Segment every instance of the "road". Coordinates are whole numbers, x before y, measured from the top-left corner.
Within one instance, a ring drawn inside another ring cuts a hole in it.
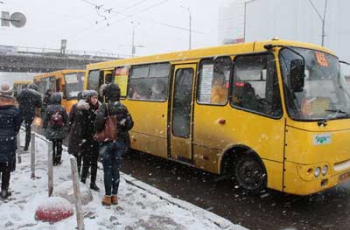
[[[350,225],[350,220],[349,216],[350,210],[350,183],[329,190],[318,194],[303,197],[285,194],[276,191],[268,190],[260,196],[256,196],[245,194],[228,181],[220,180],[218,176],[206,173],[202,171],[146,154],[133,152],[126,156],[123,162],[122,171],[140,180],[166,192],[177,198],[187,201],[217,214],[245,227],[253,230],[308,229],[325,229],[348,230]]]

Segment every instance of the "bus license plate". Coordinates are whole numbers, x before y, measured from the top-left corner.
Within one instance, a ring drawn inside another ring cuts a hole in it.
[[[345,173],[340,175],[339,174],[338,183],[342,183],[350,179],[350,172]]]

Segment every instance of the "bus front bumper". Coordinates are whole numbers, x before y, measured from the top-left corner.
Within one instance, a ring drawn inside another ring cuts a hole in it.
[[[333,168],[330,168],[330,165],[323,163],[312,165],[303,165],[290,162],[286,162],[285,165],[284,182],[283,191],[287,193],[298,195],[307,195],[319,192],[336,186],[344,183],[350,180],[350,169],[344,169],[339,172],[334,172]],[[328,172],[324,174],[322,172],[322,168],[326,165],[328,166]],[[319,167],[321,170],[319,176],[315,177],[315,170]]]

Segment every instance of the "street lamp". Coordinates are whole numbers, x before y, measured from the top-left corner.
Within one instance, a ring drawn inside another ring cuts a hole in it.
[[[309,1],[311,5],[314,9],[321,20],[322,22],[322,40],[321,45],[324,46],[325,30],[325,21],[326,17],[327,5],[328,0],[325,0],[325,5],[323,18],[321,15],[318,11],[317,8],[316,8],[311,0],[309,0]]]
[[[191,16],[191,12],[189,7],[179,6],[182,8],[187,9],[187,10],[189,14],[189,50],[191,50],[191,35],[192,31],[191,26],[192,17]]]
[[[134,26],[134,22],[132,21],[131,23],[133,24],[132,35],[132,42],[131,49],[132,47],[131,54],[131,55],[133,58],[136,52],[136,48],[134,40],[135,32],[134,34],[134,29],[139,25],[141,24],[139,23],[138,22],[136,26]],[[140,47],[144,47],[142,46],[137,46]]]

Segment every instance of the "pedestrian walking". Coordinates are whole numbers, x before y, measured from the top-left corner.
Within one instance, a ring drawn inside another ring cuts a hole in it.
[[[78,171],[79,175],[81,174],[81,170],[82,156],[81,148],[83,140],[82,135],[82,120],[76,118],[80,116],[76,113],[81,112],[81,110],[79,111],[77,107],[79,102],[82,100],[84,100],[82,96],[82,92],[79,92],[77,98],[78,96],[78,103],[74,104],[71,108],[69,115],[69,129],[68,146],[68,150],[69,154],[71,154],[76,157],[77,161]]]
[[[62,146],[63,139],[65,138],[68,127],[68,117],[67,113],[65,109],[61,104],[61,97],[60,93],[54,93],[51,97],[50,103],[47,108],[44,114],[43,126],[43,130],[45,135],[48,140],[52,141],[53,153],[53,165],[57,165],[61,164]]]
[[[81,151],[83,163],[81,177],[81,182],[86,183],[87,176],[90,168],[91,168],[90,189],[97,191],[99,191],[99,188],[96,184],[98,154],[98,142],[93,139],[95,131],[94,123],[99,106],[98,95],[96,91],[92,90],[87,90],[83,92],[83,98],[86,100],[81,100],[78,102],[77,109],[76,119],[81,122],[81,138],[83,139],[81,147]]]
[[[20,115],[18,110],[15,105],[16,104],[15,100],[12,96],[12,91],[11,86],[7,83],[3,83],[0,87],[0,162],[1,182],[1,198],[5,199],[12,194],[9,191],[10,178],[10,174],[15,164],[16,152],[16,136],[20,129],[21,121]]]
[[[105,129],[106,119],[109,116],[116,116],[117,125],[116,126],[117,138],[115,141],[111,140],[102,142],[99,143],[99,152],[102,159],[104,174],[105,195],[102,200],[102,204],[105,205],[118,204],[118,193],[120,178],[119,170],[122,162],[122,156],[126,150],[126,140],[128,136],[128,132],[133,126],[133,120],[126,107],[120,103],[120,87],[116,84],[112,83],[107,85],[104,94],[106,101],[100,108],[95,121],[95,127],[98,132]]]
[[[28,151],[29,145],[30,145],[31,133],[31,126],[35,116],[35,109],[37,108],[41,108],[42,105],[41,96],[37,91],[37,86],[33,84],[31,84],[27,88],[22,90],[19,95],[18,94],[17,100],[19,104],[19,109],[21,118],[25,123],[25,129],[26,133],[24,151]]]
[[[41,114],[42,112],[42,117],[44,117],[45,111],[50,103],[51,96],[52,94],[52,90],[50,89],[48,89],[45,94],[42,102],[42,107]]]

